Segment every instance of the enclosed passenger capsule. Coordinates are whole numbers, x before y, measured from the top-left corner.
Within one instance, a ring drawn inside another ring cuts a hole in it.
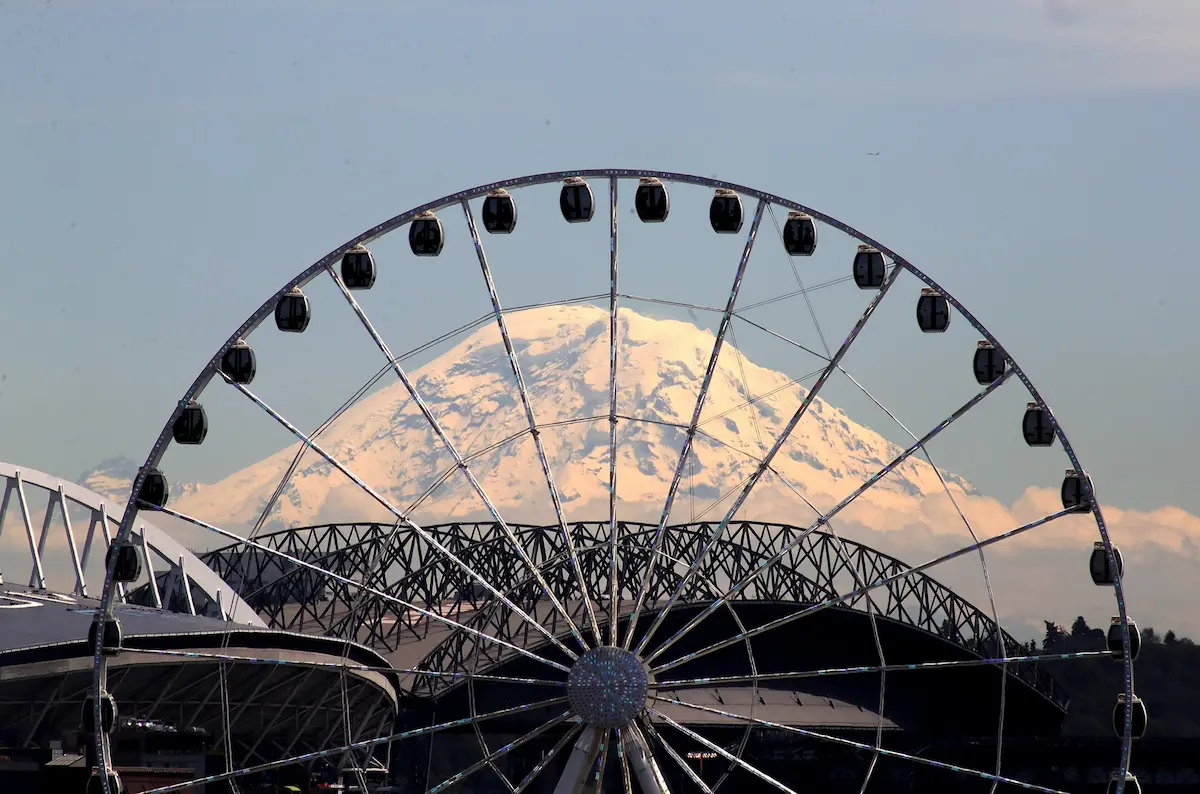
[[[1031,446],[1051,446],[1055,438],[1055,432],[1047,411],[1036,402],[1029,402],[1022,423],[1023,436],[1027,444]]]
[[[784,226],[782,235],[785,249],[790,256],[810,256],[814,254],[817,243],[817,231],[814,220],[804,212],[793,211],[788,213],[788,218]]]
[[[860,289],[879,289],[885,280],[886,268],[883,254],[877,249],[868,245],[860,244],[855,256],[852,269],[855,282]]]
[[[120,583],[131,583],[137,581],[141,571],[141,566],[137,548],[130,542],[114,542],[109,546],[105,560],[106,568],[112,562],[112,558],[116,555],[116,563],[113,575],[113,581]]]
[[[1144,704],[1140,698],[1134,695],[1130,709],[1131,713],[1131,739],[1141,739],[1145,734],[1148,724],[1148,715]],[[1126,717],[1126,701],[1124,693],[1120,693],[1117,698],[1117,702],[1113,712],[1113,726],[1117,737],[1123,737]]]
[[[1061,498],[1063,509],[1081,512],[1091,512],[1093,508],[1091,484],[1090,477],[1084,472],[1068,469],[1066,473],[1061,488]]]
[[[1124,786],[1123,790],[1124,794],[1142,794],[1142,789],[1136,777],[1132,774],[1127,772],[1124,778]],[[1107,794],[1117,794],[1120,789],[1121,778],[1118,771],[1114,771],[1111,777],[1106,790]]]
[[[275,311],[275,320],[278,329],[285,332],[302,333],[308,326],[311,316],[309,300],[298,287],[293,287],[290,291],[281,297],[277,303]]]
[[[1118,546],[1112,545],[1113,556],[1116,561],[1117,568],[1114,573],[1103,543],[1099,541],[1094,543],[1089,562],[1089,568],[1092,580],[1098,586],[1110,586],[1114,584],[1117,577],[1123,577],[1123,559]]]
[[[992,343],[985,340],[978,343],[973,360],[973,370],[976,381],[982,385],[989,385],[1002,377],[1006,373],[1007,362],[1003,355]]]
[[[1124,642],[1120,616],[1113,616],[1107,634],[1107,648],[1111,656],[1116,660],[1124,657]],[[1135,661],[1140,652],[1141,641],[1138,627],[1134,619],[1128,618],[1128,628],[1130,644],[1130,659]]]
[[[102,636],[103,642],[103,654],[110,656],[120,655],[122,642],[122,631],[118,619],[109,617],[105,619],[101,625],[94,620],[89,626],[88,637],[88,646],[93,655],[96,651],[98,636]],[[98,627],[103,625],[102,635],[98,635]]]
[[[723,188],[717,188],[710,204],[710,224],[715,232],[725,234],[735,234],[741,230],[743,221],[743,210],[740,198],[735,191]]]
[[[564,180],[560,193],[560,209],[565,220],[571,223],[578,223],[587,222],[592,219],[594,211],[593,195],[590,187],[586,181],[578,177],[571,177]]]
[[[924,333],[938,333],[946,331],[949,326],[951,318],[950,306],[946,298],[936,290],[928,288],[923,288],[916,307],[916,315],[919,327]]]
[[[640,220],[646,223],[662,223],[668,218],[670,204],[668,191],[659,179],[652,177],[644,177],[639,180],[639,185],[636,191],[634,205]]]
[[[497,189],[489,192],[483,202],[481,214],[484,227],[490,234],[508,234],[514,231],[517,221],[517,209],[514,198],[505,189]]]
[[[227,348],[220,361],[220,371],[235,383],[245,385],[252,382],[256,373],[256,358],[253,350],[244,340],[239,340]]]
[[[412,253],[417,256],[426,257],[437,257],[441,252],[444,245],[444,234],[440,221],[432,211],[424,211],[417,215],[410,224],[409,231],[409,243]]]
[[[165,477],[157,468],[151,468],[147,470],[138,494],[138,506],[162,507],[167,504],[169,493],[169,487]]]
[[[101,772],[98,770],[93,772],[88,779],[87,788],[87,794],[105,794],[104,782],[100,776]],[[107,790],[108,794],[127,794],[120,777],[116,772],[107,772],[108,785]]]
[[[207,433],[207,418],[203,406],[193,401],[189,401],[181,410],[172,427],[172,436],[176,443],[188,445],[199,445],[205,440]]]
[[[112,732],[116,720],[117,710],[114,698],[109,693],[104,693],[100,699],[100,709],[101,713],[100,732],[106,734]],[[84,733],[89,734],[96,734],[96,728],[95,712],[96,700],[90,693],[84,700],[81,712],[81,726]]]
[[[349,290],[362,290],[369,289],[374,285],[376,278],[376,269],[373,256],[369,250],[360,244],[357,244],[343,255],[341,265],[341,275],[343,283]]]

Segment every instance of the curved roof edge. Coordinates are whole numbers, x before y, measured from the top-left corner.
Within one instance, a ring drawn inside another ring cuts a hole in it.
[[[23,525],[29,545],[32,584],[45,588],[45,579],[41,556],[54,525],[58,524],[57,532],[66,533],[76,582],[72,595],[87,595],[88,585],[85,575],[92,536],[97,524],[101,527],[105,549],[119,527],[124,509],[102,496],[73,482],[34,469],[0,461],[0,477],[3,481],[3,493],[0,497],[0,530],[4,525],[7,511],[12,506],[18,511],[17,525]],[[256,612],[222,579],[189,550],[161,529],[139,516],[133,531],[143,555],[143,564],[157,575],[165,572],[148,557],[151,550],[168,562],[167,581],[178,582],[181,575],[194,584],[215,603],[220,605],[221,617],[257,627],[267,627]],[[66,502],[72,502],[92,512],[92,522],[81,556],[74,530],[64,518]],[[29,512],[27,485],[51,492],[46,519],[36,531]],[[155,576],[150,576],[154,598],[162,602]],[[54,522],[50,513],[57,504],[59,520]],[[184,599],[194,614],[192,598]],[[103,583],[96,583],[94,590],[98,591]]]

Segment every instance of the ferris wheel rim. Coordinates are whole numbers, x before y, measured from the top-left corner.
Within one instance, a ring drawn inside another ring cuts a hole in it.
[[[220,359],[226,350],[249,334],[274,312],[281,298],[308,283],[323,270],[329,270],[345,253],[398,229],[424,213],[440,210],[500,191],[542,185],[572,179],[609,179],[613,187],[614,208],[616,181],[653,179],[726,191],[757,199],[761,205],[778,206],[812,217],[881,252],[940,295],[989,343],[1002,355],[1046,417],[1075,471],[1086,473],[1058,418],[1019,364],[993,334],[960,301],[929,276],[895,251],[855,228],[819,210],[764,191],[728,181],[679,172],[636,169],[599,168],[545,172],[496,181],[452,193],[389,218],[349,240],[294,276],[247,318],[210,359],[180,399],[135,478],[114,543],[126,540],[139,512],[138,495],[148,471],[157,466],[171,441],[171,427],[181,410],[201,394],[219,370]],[[1129,630],[1131,625],[1127,611],[1122,576],[1117,575],[1113,585],[1124,642],[1123,695],[1128,702],[1133,699]],[[1117,568],[1115,552],[1094,486],[1089,480],[1093,517],[1110,564]],[[100,623],[113,615],[114,599],[112,580],[116,563],[115,555],[108,563],[96,621]],[[102,631],[94,651],[94,691],[103,692],[107,665],[103,652]],[[1118,774],[1123,777],[1128,772],[1133,711],[1127,708]],[[110,754],[106,739],[97,733],[97,749],[107,771]],[[100,719],[100,702],[96,698],[96,720]],[[890,284],[898,270],[894,268],[886,284]]]

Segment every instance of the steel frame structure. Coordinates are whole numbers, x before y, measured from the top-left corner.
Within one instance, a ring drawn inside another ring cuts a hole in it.
[[[321,525],[274,532],[256,539],[264,548],[234,544],[200,554],[200,560],[231,584],[235,582],[267,625],[279,629],[356,640],[386,653],[428,635],[434,618],[398,606],[397,600],[423,605],[517,646],[540,641],[503,603],[486,594],[477,597],[464,574],[411,531],[391,532],[389,527],[370,523]],[[685,603],[710,602],[711,596],[699,582],[738,581],[781,548],[790,547],[785,558],[760,579],[737,594],[736,600],[810,605],[849,594],[840,608],[867,611],[869,595],[844,591],[836,581],[888,582],[874,598],[880,616],[940,637],[977,656],[1020,656],[1021,644],[975,606],[925,573],[896,578],[912,566],[860,543],[790,525],[743,521],[734,523],[703,564],[683,598]],[[563,538],[552,526],[512,525],[527,552],[578,619],[584,613],[584,593],[597,593],[611,573],[606,522],[571,522],[574,548],[587,550],[579,560],[586,588],[581,588]],[[494,523],[461,523],[425,527],[530,613],[540,599],[539,586],[501,553],[507,540]],[[514,656],[512,651],[480,641],[475,635],[452,631],[419,665],[430,670],[485,672]],[[656,524],[619,522],[619,569],[644,570]],[[377,560],[383,578],[375,586],[396,600],[380,597],[311,570],[291,565],[270,550],[278,550],[344,576],[362,570],[367,560]],[[712,529],[712,522],[669,526],[660,555],[672,559],[692,559]],[[1067,696],[1039,664],[1029,662],[1010,665],[1007,671],[1065,709]],[[681,577],[667,565],[656,565],[646,597],[652,603],[664,603]],[[418,691],[432,695],[461,684],[461,679],[418,679]],[[543,624],[560,635],[566,630],[556,612],[547,610]],[[1003,636],[1003,650],[996,649],[996,635]]]
[[[924,272],[882,244],[831,216],[784,198],[738,184],[662,170],[592,169],[537,174],[478,186],[433,201],[389,219],[347,242],[296,275],[244,322],[217,351],[174,408],[134,482],[118,536],[128,538],[138,510],[137,497],[148,475],[158,464],[171,440],[171,428],[183,409],[198,396],[214,377],[226,381],[302,443],[303,448],[316,453],[397,518],[390,532],[411,531],[486,590],[498,604],[525,622],[528,629],[544,638],[567,658],[566,665],[534,654],[527,645],[516,645],[427,609],[404,601],[401,605],[473,638],[506,648],[566,672],[581,653],[591,649],[573,614],[558,596],[511,526],[503,519],[469,467],[471,462],[459,452],[424,402],[400,363],[334,269],[345,253],[413,221],[429,222],[422,214],[461,205],[473,239],[495,317],[526,405],[520,366],[504,323],[503,310],[493,287],[486,257],[467,202],[500,190],[567,180],[564,185],[584,185],[587,178],[607,180],[610,218],[610,340],[609,403],[610,442],[616,445],[611,426],[626,418],[616,415],[614,398],[619,345],[616,336],[617,306],[622,293],[618,290],[618,254],[617,196],[619,181],[629,179],[653,179],[662,183],[688,183],[754,198],[758,203],[708,366],[713,368],[734,308],[743,273],[766,209],[773,215],[774,205],[805,214],[871,247],[881,256],[892,260],[874,296],[835,352],[827,349],[826,366],[782,431],[759,460],[754,472],[740,488],[724,518],[708,527],[706,536],[701,536],[690,563],[684,560],[684,574],[675,580],[672,592],[661,607],[648,601],[655,565],[644,565],[624,642],[618,642],[616,621],[611,619],[619,605],[610,604],[610,643],[648,665],[709,616],[742,597],[743,592],[754,592],[763,576],[783,562],[803,542],[804,532],[788,540],[783,548],[774,550],[757,566],[713,595],[712,600],[684,625],[648,651],[648,643],[674,606],[685,598],[707,559],[722,547],[737,510],[743,505],[756,485],[769,472],[777,474],[770,465],[826,382],[836,371],[848,375],[839,364],[902,272],[917,278],[947,302],[1003,357],[1007,367],[1003,375],[920,439],[910,433],[914,445],[867,480],[859,489],[821,517],[806,532],[830,526],[830,518],[908,458],[917,452],[929,457],[924,445],[1012,376],[1021,382],[1061,443],[1073,470],[1082,473],[1084,470],[1063,430],[1030,380],[997,340],[965,307]],[[333,281],[454,462],[451,472],[460,471],[493,519],[506,544],[505,553],[512,556],[502,566],[518,564],[523,578],[534,582],[558,615],[567,634],[551,631],[432,533],[367,485],[342,462],[242,384],[220,370],[222,355],[272,314],[279,300],[325,271]],[[931,566],[970,553],[980,556],[986,579],[985,547],[1043,525],[1076,510],[1068,508],[982,541],[959,511],[974,542],[956,552],[874,581],[855,580],[854,590],[818,601],[798,611],[749,630],[741,630],[734,638],[686,654],[651,669],[663,671],[737,643],[747,643],[753,637],[809,615],[919,574]],[[1089,479],[1086,491],[1087,508],[1094,517],[1110,569],[1118,572],[1113,584],[1125,650],[1123,692],[1128,702],[1133,699],[1129,622],[1120,578],[1120,566],[1096,496]],[[641,727],[682,767],[702,790],[709,789],[682,764],[670,746],[647,720],[638,725],[629,724],[623,734],[618,730],[618,759],[632,762],[645,761],[650,749]],[[679,459],[662,519],[655,528],[647,559],[657,560],[667,542],[667,516],[687,457],[687,448],[698,431],[695,420],[686,429],[687,442]],[[568,765],[577,771],[598,758],[602,771],[609,746],[606,740],[598,740],[595,728],[588,728],[580,739]],[[785,791],[791,790],[649,706],[646,711],[726,758],[730,763]],[[617,582],[620,540],[614,500],[611,501],[606,546],[609,551],[608,582],[609,596],[623,591]],[[573,533],[556,509],[568,567],[582,585],[588,577],[582,574],[584,552],[573,550]],[[337,577],[342,584],[354,585],[375,595],[392,598],[373,586],[380,574],[373,560],[367,571],[358,573],[357,582],[348,577]],[[161,507],[162,511],[246,545],[264,548],[253,539],[241,537],[194,517]],[[1118,770],[1122,780],[1129,763],[1133,709],[1127,709]],[[114,600],[113,564],[110,563],[97,622],[108,618]],[[996,771],[961,770],[995,783],[1014,783],[1030,789],[1035,787],[1003,777],[1000,773],[1000,742],[997,744]],[[100,647],[94,655],[96,692],[104,691],[108,665]],[[595,641],[603,642],[591,598],[580,599]],[[655,613],[648,631],[644,632],[636,648],[630,648],[642,609]],[[413,733],[376,738],[352,747],[360,749],[398,740]],[[546,468],[544,455],[539,455],[552,498],[558,498],[552,473]],[[877,745],[861,745],[874,753],[874,758],[899,756]],[[539,430],[531,411],[527,411],[528,433],[536,439]],[[695,413],[698,418],[708,391],[709,378],[701,389]],[[635,769],[639,779],[653,780],[657,773],[645,767]],[[97,737],[98,758],[108,759],[105,737]],[[319,572],[319,567],[295,557],[285,556],[290,562]],[[780,727],[758,719],[747,720],[747,726]],[[987,586],[993,623],[997,614],[989,583]],[[526,709],[562,702],[563,698],[523,706]],[[991,661],[1006,667],[1021,660],[1008,658]],[[238,772],[207,778],[206,780],[232,779]],[[576,651],[560,636],[569,636],[581,651]],[[420,729],[422,733],[445,729],[446,725]],[[610,485],[615,487],[616,471],[610,466]],[[496,714],[476,715],[475,721],[497,717]],[[910,757],[908,760],[937,766],[938,763]],[[588,188],[587,219],[591,219],[590,188]],[[351,746],[339,747],[326,752],[345,753]],[[563,215],[567,215],[567,198],[562,198]],[[865,599],[869,613],[874,599]],[[880,648],[880,669],[885,666]],[[1002,689],[1009,676],[1001,676]],[[1003,733],[1003,707],[999,732]]]
[[[69,595],[86,597],[100,589],[104,583],[87,582],[88,562],[96,547],[104,555],[121,525],[121,508],[93,491],[43,472],[0,461],[3,494],[0,498],[0,533],[4,529],[6,516],[10,507],[15,509],[27,539],[31,569],[28,587],[48,590],[44,561],[48,552],[48,544],[59,531],[65,536],[73,580]],[[236,613],[240,622],[258,626],[264,625],[257,616],[224,581],[210,570],[190,551],[169,535],[142,516],[130,530],[132,540],[139,553],[147,582],[129,602],[181,612],[229,618]],[[81,549],[71,519],[72,506],[88,511],[90,520]],[[36,531],[31,508],[37,502],[29,491],[44,492],[46,500],[42,523]],[[128,595],[124,586],[117,590],[117,601],[126,602]]]

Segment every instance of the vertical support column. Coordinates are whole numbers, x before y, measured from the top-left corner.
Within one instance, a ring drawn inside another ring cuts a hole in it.
[[[68,503],[65,496],[63,485],[60,483],[57,488],[59,504],[62,511],[66,535],[76,578],[76,584],[73,594],[78,596],[87,597],[86,584],[76,542],[74,538],[68,507]]]
[[[31,574],[31,586],[35,584],[40,589],[45,589],[45,578],[37,543],[35,539],[28,508],[28,502],[23,488],[22,475],[18,469],[15,473],[15,478],[19,507],[25,528],[33,563],[33,568]]]
[[[571,754],[567,761],[553,794],[579,794],[583,789],[600,753],[604,732],[594,726],[586,726],[575,743]]]

